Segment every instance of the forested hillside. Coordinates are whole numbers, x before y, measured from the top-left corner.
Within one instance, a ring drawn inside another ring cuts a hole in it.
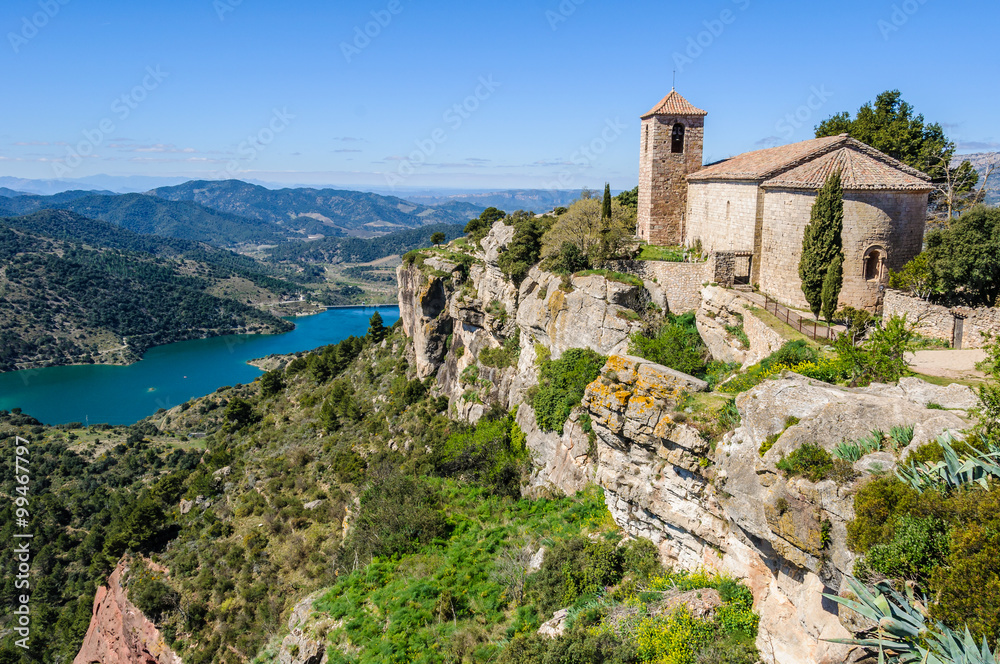
[[[96,195],[91,192],[73,191],[50,196],[21,196],[0,200],[0,211],[10,215],[24,215],[40,210],[53,209],[68,210],[84,216],[109,222],[136,233],[157,235],[207,243],[218,246],[232,246],[244,244],[275,244],[285,241],[290,235],[289,231],[271,222],[251,219],[207,208],[189,201],[171,201],[141,194],[107,195]]]
[[[209,292],[218,285],[236,278],[252,285],[255,292],[276,300],[297,290],[293,284],[248,270],[243,257],[193,245],[170,246],[174,241],[140,236],[65,212],[45,212],[27,217],[0,220],[0,370],[80,362],[119,362],[137,359],[148,347],[179,340],[237,332],[280,332],[290,330],[292,325],[241,300],[220,297]]]
[[[398,198],[354,191],[304,188],[273,190],[236,180],[222,181],[194,181],[173,187],[157,188],[148,193],[154,196],[173,201],[192,201],[213,209],[261,221],[280,224],[286,228],[330,235],[332,229],[342,229],[351,233],[383,234],[396,230],[440,223],[463,224],[478,213],[466,205],[437,208],[411,202]]]
[[[661,567],[652,542],[623,538],[596,488],[575,495],[522,498],[519,491],[532,465],[523,434],[511,415],[496,406],[475,426],[448,419],[447,399],[431,397],[428,383],[416,379],[405,337],[374,320],[368,334],[301,356],[251,385],[229,387],[161,413],[133,427],[99,431],[43,428],[21,414],[0,414],[0,440],[6,450],[15,434],[29,438],[37,475],[49,478],[34,494],[49,509],[32,511],[31,529],[40,535],[37,563],[47,578],[67,581],[42,585],[32,599],[40,637],[34,652],[42,662],[68,661],[82,641],[94,592],[126,550],[152,559],[134,564],[125,580],[132,599],[186,663],[276,661],[289,612],[308,594],[319,600],[309,613],[322,621],[320,655],[329,646],[337,662],[573,661],[573,652],[595,653],[582,661],[639,662],[670,654],[700,653],[710,661],[752,664],[757,620],[747,587],[723,576],[671,573]],[[656,613],[658,604],[682,591],[719,597],[716,617],[688,618],[676,625]],[[562,606],[574,606],[571,628],[560,639],[535,635],[540,623]],[[306,639],[284,647],[299,662],[313,656]],[[671,627],[691,638],[675,643],[656,641],[657,630]],[[0,510],[5,535],[11,536],[13,505],[4,502]],[[3,662],[23,661],[9,639],[1,645]],[[628,605],[636,610],[625,622],[606,622]],[[186,438],[192,430],[209,434],[194,444]],[[12,491],[11,470],[4,475],[4,491]],[[10,601],[15,588],[5,585],[2,600]]]
[[[434,224],[420,228],[402,231],[371,239],[351,238],[326,238],[319,240],[306,242],[302,241],[291,242],[269,249],[267,253],[274,261],[296,261],[338,263],[346,262],[365,263],[393,255],[401,255],[413,249],[427,247],[432,244],[431,237],[436,233],[443,233],[447,242],[462,236],[464,225]]]

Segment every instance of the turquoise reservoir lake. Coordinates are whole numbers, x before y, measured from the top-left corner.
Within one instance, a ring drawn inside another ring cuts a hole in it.
[[[128,366],[89,365],[53,367],[0,374],[0,411],[17,407],[46,424],[77,422],[131,424],[164,408],[169,409],[193,398],[209,394],[221,386],[251,382],[263,373],[245,362],[276,353],[290,353],[310,350],[367,332],[369,320],[375,308],[336,308],[313,316],[295,318],[296,330],[280,335],[236,335],[181,342],[148,349],[142,361]],[[399,317],[398,307],[378,307],[386,327],[392,325]]]

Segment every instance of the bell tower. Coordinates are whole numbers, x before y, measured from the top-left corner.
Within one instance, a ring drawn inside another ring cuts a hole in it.
[[[639,239],[655,245],[681,245],[684,240],[684,225],[687,197],[687,185],[686,176],[702,168],[705,111],[695,108],[674,89],[652,109],[641,117],[641,136],[637,235]]]

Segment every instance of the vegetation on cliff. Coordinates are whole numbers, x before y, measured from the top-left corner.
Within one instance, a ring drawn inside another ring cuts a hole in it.
[[[296,287],[256,272],[253,277],[262,287],[245,278],[248,272],[213,262],[205,264],[123,248],[93,248],[48,236],[29,228],[48,225],[46,219],[0,221],[0,310],[3,314],[0,332],[0,370],[14,370],[18,363],[57,364],[72,362],[100,362],[105,352],[135,359],[151,346],[185,339],[243,331],[282,332],[291,329],[292,325],[245,302],[249,294],[277,301]],[[231,285],[234,289],[241,284],[239,297],[220,297]],[[59,218],[77,219],[64,213]]]

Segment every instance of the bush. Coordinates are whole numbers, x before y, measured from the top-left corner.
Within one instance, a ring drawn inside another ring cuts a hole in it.
[[[481,351],[479,355],[479,361],[483,366],[501,369],[511,367],[516,365],[520,354],[520,332],[518,329],[512,336],[505,340],[502,346],[498,348],[486,348]]]
[[[414,552],[422,545],[447,534],[447,526],[438,494],[423,480],[394,472],[387,477],[377,481],[362,494],[357,520],[345,546],[348,552],[345,561],[352,565],[355,559],[367,564],[373,557],[384,557]]]
[[[540,613],[547,615],[559,608],[572,605],[582,596],[594,593],[621,580],[625,571],[625,557],[621,549],[611,542],[604,540],[591,541],[583,537],[574,537],[559,542],[546,552],[541,568],[529,581],[529,597],[538,605]]]
[[[486,485],[498,494],[516,498],[520,496],[521,481],[530,469],[531,458],[525,443],[526,437],[510,414],[493,422],[484,417],[467,433],[455,434],[448,438],[438,452],[435,466],[440,475],[460,477]]]
[[[541,239],[548,227],[548,222],[542,219],[537,219],[529,213],[519,212],[510,217],[516,230],[512,240],[500,255],[497,262],[500,270],[518,285],[523,281],[529,270],[540,258],[542,246]]]
[[[538,425],[543,431],[561,431],[572,410],[581,403],[586,387],[598,377],[608,358],[588,349],[568,349],[559,360],[543,360],[539,375],[539,388],[532,401]]]
[[[945,522],[933,517],[916,518],[907,514],[895,519],[892,525],[893,536],[891,541],[875,543],[855,566],[855,575],[863,581],[876,582],[883,578],[916,581],[924,588],[931,573],[944,559],[948,550],[949,539]]]
[[[260,379],[261,383],[261,394],[265,397],[272,396],[279,393],[284,389],[285,385],[282,372],[278,370],[266,372]]]
[[[761,361],[759,364],[762,369],[768,370],[777,365],[785,365],[789,366],[801,364],[807,362],[815,362],[818,358],[818,352],[804,340],[796,340],[784,344],[780,349]]]
[[[630,337],[629,352],[638,356],[690,375],[704,375],[710,355],[697,330],[692,312],[678,317],[669,314],[666,323],[651,337],[638,332]]]
[[[834,462],[830,454],[820,446],[807,443],[801,446],[790,454],[777,462],[776,467],[788,477],[801,476],[813,482],[823,481],[834,469]]]
[[[854,346],[850,335],[842,335],[835,341],[834,346],[844,369],[854,385],[866,385],[872,382],[889,383],[897,381],[909,372],[905,354],[915,334],[904,316],[893,316],[887,323],[876,325],[861,346]]]

